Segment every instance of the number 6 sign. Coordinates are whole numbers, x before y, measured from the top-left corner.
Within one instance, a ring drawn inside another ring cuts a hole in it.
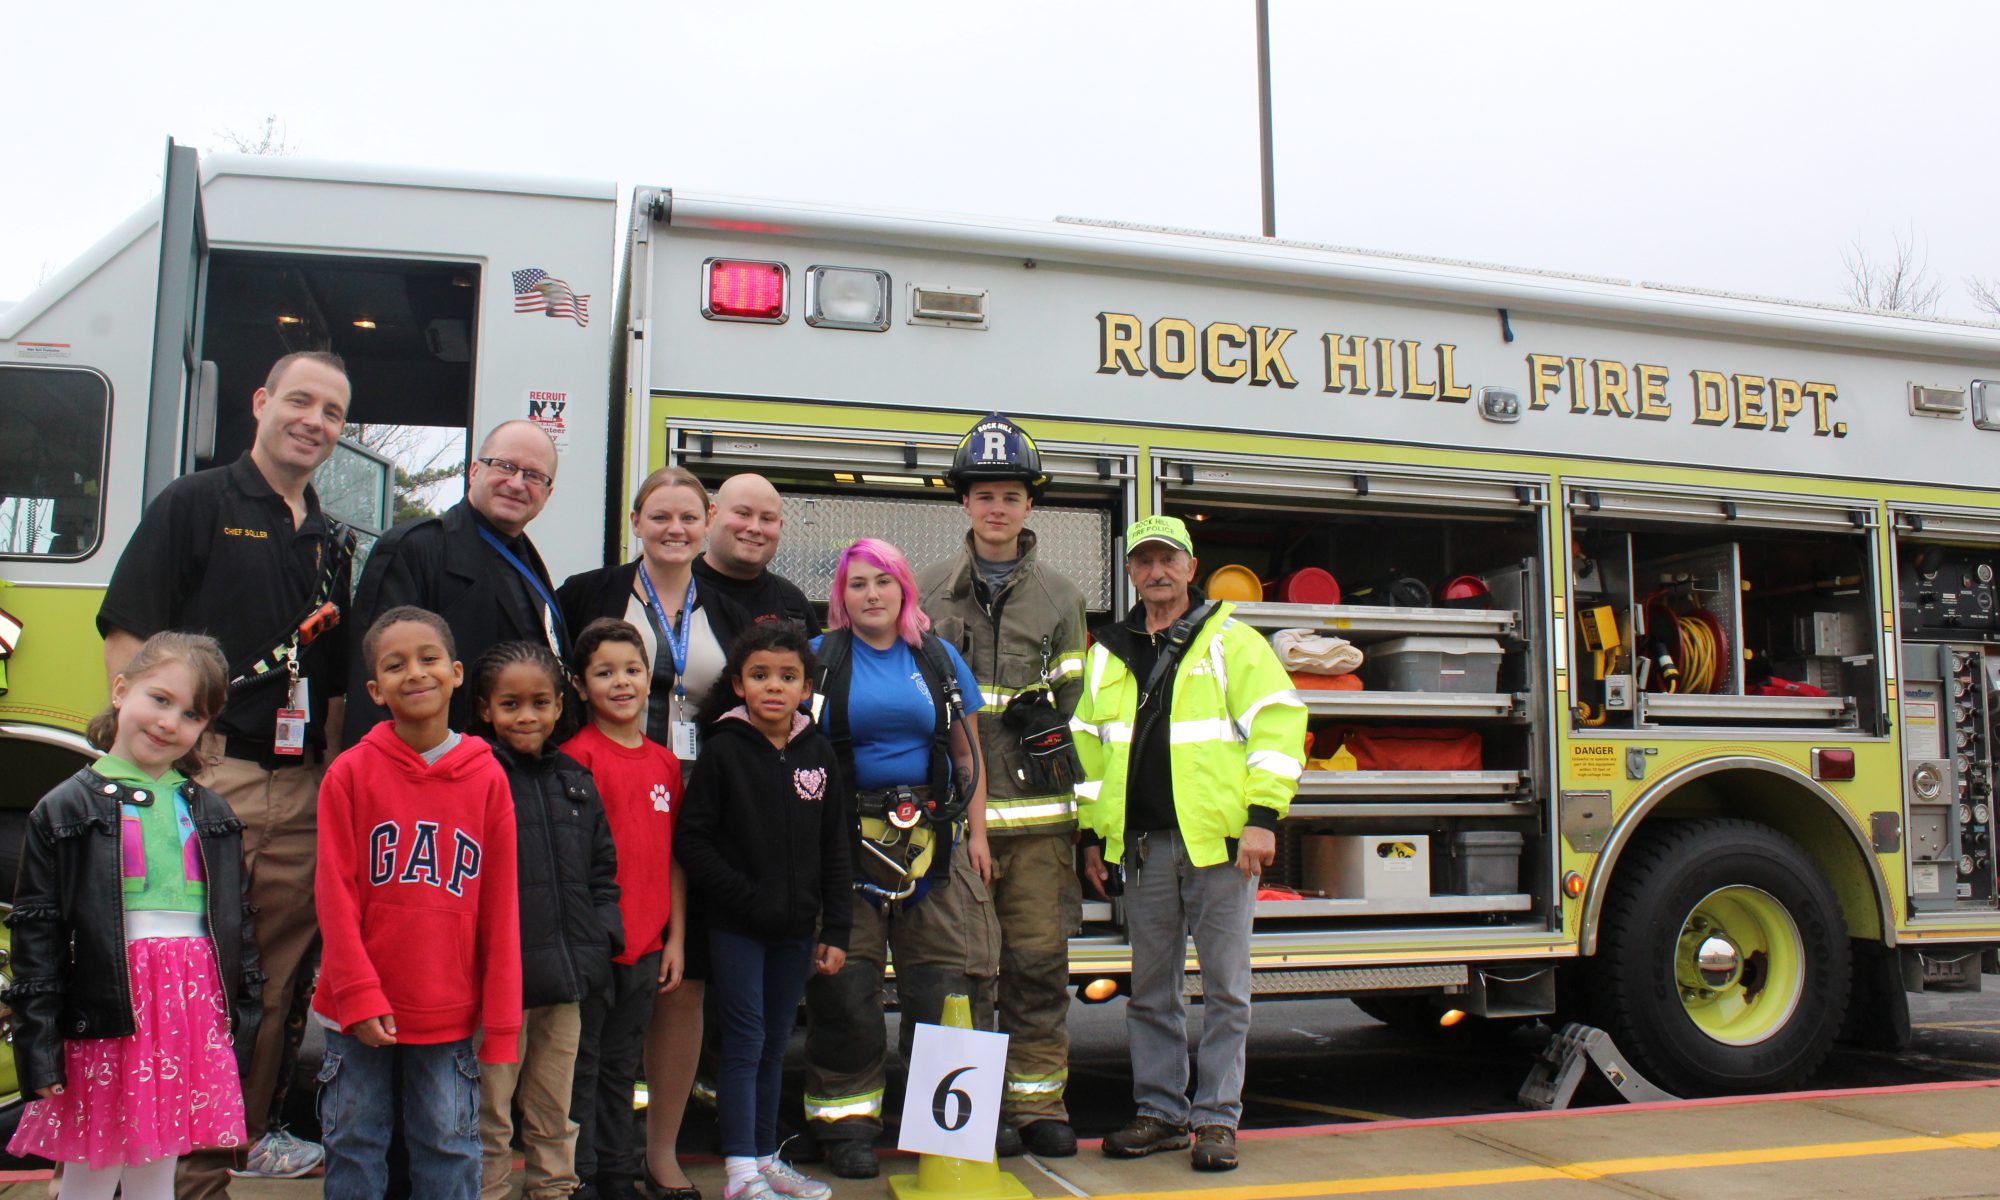
[[[946,1156],[982,1162],[993,1162],[1008,1037],[1003,1034],[919,1023],[915,1030],[898,1147],[908,1152]]]

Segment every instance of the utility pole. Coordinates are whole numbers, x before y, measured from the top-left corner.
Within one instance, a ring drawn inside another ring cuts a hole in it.
[[[1262,237],[1275,238],[1275,216],[1269,34],[1269,0],[1256,0],[1258,98],[1259,102],[1262,223]]]

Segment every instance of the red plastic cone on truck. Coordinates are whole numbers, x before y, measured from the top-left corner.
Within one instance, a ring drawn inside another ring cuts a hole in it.
[[[920,1154],[916,1173],[891,1176],[888,1181],[893,1195],[899,1200],[1033,1200],[1033,1193],[1012,1174],[1000,1170],[996,1162],[984,1162],[940,1155]],[[972,1029],[969,998],[961,993],[946,996],[940,1024],[948,1027]]]

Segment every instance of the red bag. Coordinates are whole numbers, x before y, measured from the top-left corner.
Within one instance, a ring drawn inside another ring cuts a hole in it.
[[[1483,769],[1483,751],[1480,733],[1473,731],[1447,728],[1342,726],[1335,731],[1342,745],[1354,756],[1359,770],[1392,771],[1474,771]]]

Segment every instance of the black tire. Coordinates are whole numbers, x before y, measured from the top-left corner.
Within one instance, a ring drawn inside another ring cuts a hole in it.
[[[1832,888],[1797,842],[1768,827],[1739,818],[1664,822],[1634,843],[1617,863],[1590,972],[1591,1006],[1595,1021],[1646,1076],[1675,1095],[1690,1096],[1763,1092],[1796,1087],[1818,1069],[1841,1026],[1850,997],[1851,959],[1844,919]],[[1747,898],[1749,911],[1772,917],[1789,935],[1772,939],[1773,951],[1741,953],[1740,976],[1713,989],[1686,986],[1684,941],[1727,931],[1706,916],[1733,897]],[[1739,1011],[1739,1023],[1705,1028],[1694,1013],[1714,1024]]]

